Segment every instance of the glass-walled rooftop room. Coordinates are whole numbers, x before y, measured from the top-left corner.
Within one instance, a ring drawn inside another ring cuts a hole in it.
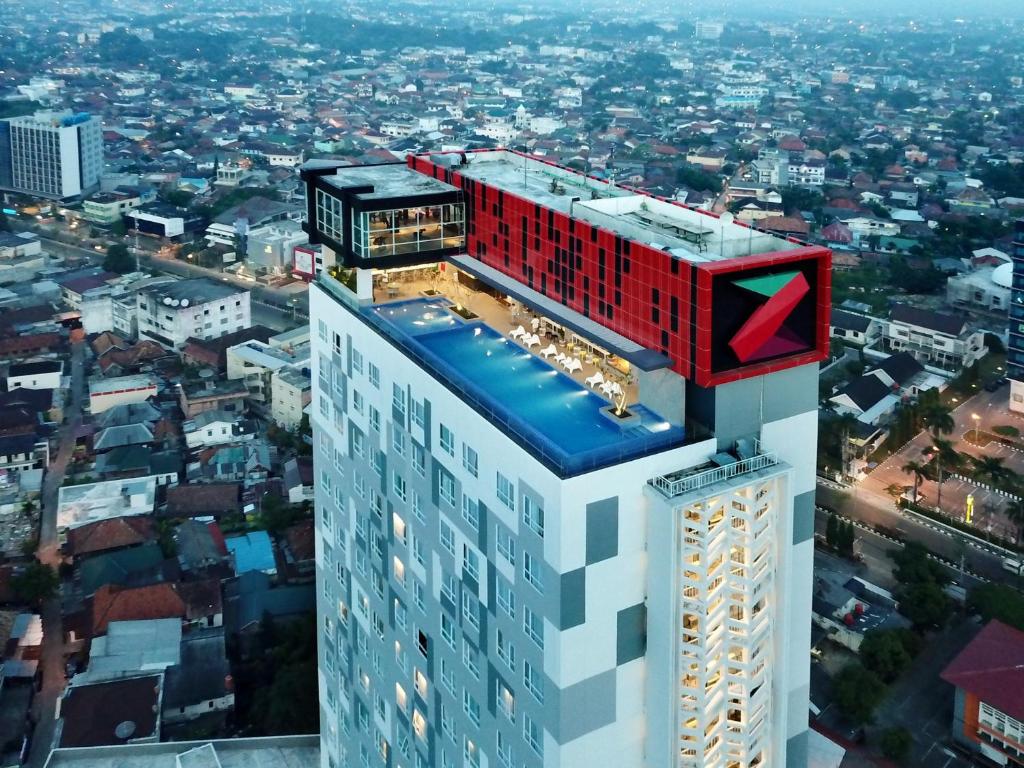
[[[351,248],[354,254],[362,258],[372,258],[419,253],[452,248],[463,249],[465,244],[465,230],[463,204],[457,203],[431,206],[418,206],[372,211],[353,211]]]

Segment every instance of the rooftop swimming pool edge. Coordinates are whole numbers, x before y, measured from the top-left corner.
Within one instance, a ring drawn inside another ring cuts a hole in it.
[[[439,301],[450,307],[454,302],[443,296],[399,300],[355,307],[339,298],[333,291],[325,291],[342,307],[363,321],[387,342],[407,356],[496,427],[501,430],[555,474],[564,479],[684,446],[695,441],[692,437],[669,432],[631,438],[622,444],[571,454],[560,449],[545,435],[511,412],[509,408],[496,401],[478,386],[462,379],[447,362],[417,342],[393,323],[381,317],[377,310],[383,307],[424,300]],[[464,319],[453,313],[458,322],[466,324]]]

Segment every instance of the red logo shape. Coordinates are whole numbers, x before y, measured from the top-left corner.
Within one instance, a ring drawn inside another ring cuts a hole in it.
[[[741,362],[746,363],[773,356],[798,351],[806,347],[806,343],[782,325],[811,288],[802,272],[794,272],[783,286],[773,292],[761,306],[753,313],[728,343]],[[754,281],[737,281],[737,285],[762,294],[766,293],[763,285],[754,285]],[[742,284],[746,282],[751,282],[750,287]]]

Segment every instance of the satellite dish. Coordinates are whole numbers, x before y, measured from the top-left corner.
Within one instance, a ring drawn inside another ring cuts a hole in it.
[[[181,306],[184,307],[188,307],[189,305],[189,300],[187,299],[182,299],[181,302]]]
[[[172,299],[170,303],[173,307],[177,307],[180,305],[180,301],[177,299]]]
[[[127,740],[132,737],[136,730],[136,725],[134,721],[123,721],[115,727],[115,735],[118,739]]]
[[[163,302],[165,305],[170,306],[173,300],[169,297],[164,297]]]

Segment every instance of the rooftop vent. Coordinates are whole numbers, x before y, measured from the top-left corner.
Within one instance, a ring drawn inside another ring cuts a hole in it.
[[[133,721],[123,721],[115,727],[114,735],[121,740],[128,740],[133,736],[136,730],[136,723]]]

